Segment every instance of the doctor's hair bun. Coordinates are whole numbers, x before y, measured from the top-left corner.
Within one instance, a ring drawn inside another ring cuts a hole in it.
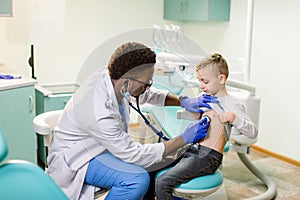
[[[129,71],[137,67],[142,66],[148,66],[150,67],[154,65],[156,61],[156,56],[154,52],[148,47],[140,43],[134,42],[129,42],[122,45],[115,50],[111,56],[108,66],[109,74],[111,78],[117,80],[119,79],[125,74]]]

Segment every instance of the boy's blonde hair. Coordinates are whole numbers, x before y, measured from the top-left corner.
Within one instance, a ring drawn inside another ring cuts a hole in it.
[[[217,68],[220,74],[224,74],[228,79],[229,73],[228,66],[226,61],[221,55],[217,53],[212,53],[214,54],[211,54],[202,59],[201,60],[197,65],[196,68],[196,72],[202,68],[203,68],[211,64],[214,64]]]

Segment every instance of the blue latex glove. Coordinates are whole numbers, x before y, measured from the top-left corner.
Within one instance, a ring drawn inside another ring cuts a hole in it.
[[[14,77],[10,75],[0,75],[0,79],[13,79]]]
[[[195,123],[190,125],[184,132],[181,136],[183,139],[185,144],[193,143],[198,141],[203,138],[206,137],[208,128],[210,123],[208,117],[203,117],[201,120]]]
[[[205,112],[199,107],[205,107],[209,109],[212,109],[210,105],[207,103],[219,103],[219,100],[218,102],[217,97],[208,95],[206,94],[204,94],[196,98],[190,98],[186,96],[185,96],[182,98],[180,103],[182,107],[186,109],[187,111],[195,113],[201,113]]]
[[[13,77],[15,76],[9,75],[0,75],[0,79],[20,79],[21,77],[22,76]]]

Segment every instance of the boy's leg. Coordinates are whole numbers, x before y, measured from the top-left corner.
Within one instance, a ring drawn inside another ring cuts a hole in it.
[[[167,159],[169,158],[165,158],[162,162],[156,163],[146,169],[148,171],[150,178],[150,182],[148,190],[145,195],[143,199],[144,200],[155,200],[155,188],[156,174],[162,170],[166,168],[172,167],[177,163],[178,163],[181,157],[175,160],[173,158]],[[182,156],[181,154],[180,156]]]
[[[180,161],[173,167],[157,178],[155,188],[157,200],[167,200],[172,199],[172,192],[173,188],[177,185],[188,181],[196,177],[197,177],[209,174],[214,173],[217,168],[218,168],[222,161],[222,154],[219,153],[209,148],[202,146],[198,144],[195,144],[188,149],[185,153]]]
[[[146,192],[148,188],[149,182],[149,176],[146,170],[139,166],[132,164],[124,162],[114,156],[108,152],[104,152],[95,158],[90,161],[86,174],[85,180],[85,184],[90,184],[99,187],[109,188],[110,190],[106,198],[114,200],[117,199],[133,199],[139,200],[143,197]]]
[[[198,170],[195,169],[199,168],[198,166],[200,162],[196,152],[194,151],[199,152],[198,151],[194,146],[191,146],[184,154],[184,155],[178,163],[156,179],[155,187],[156,195],[157,200],[171,200],[172,198],[172,193],[173,187],[181,183],[186,182],[192,178],[199,176]]]

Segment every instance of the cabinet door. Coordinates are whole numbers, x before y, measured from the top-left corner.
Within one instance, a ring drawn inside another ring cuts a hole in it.
[[[208,9],[208,20],[213,21],[229,21],[230,19],[230,0],[209,0]]]
[[[164,0],[164,19],[169,20],[194,21],[229,21],[230,13],[230,0]]]
[[[208,0],[186,0],[185,5],[185,9],[184,20],[189,21],[207,21],[209,18],[209,11],[208,13],[209,4]]]
[[[35,91],[36,95],[36,115],[49,111],[56,110],[64,109],[65,106],[69,99],[72,97],[73,93],[69,93],[53,94],[46,96],[44,96],[44,94],[38,90]]]
[[[0,108],[1,112],[0,119],[0,128],[8,144],[8,148],[9,150],[7,159],[20,159],[29,161],[35,163],[37,162],[36,149],[37,148],[36,141],[36,135],[32,127],[32,121],[35,115],[35,91],[33,86],[27,86],[29,87],[24,87],[6,90],[0,92],[0,102],[1,100]]]
[[[44,112],[54,110],[64,109],[65,106],[69,99],[71,98],[72,94],[68,94],[64,95],[53,95],[44,98]]]
[[[184,17],[185,7],[186,1],[184,0],[165,0],[164,3],[164,19],[173,20],[182,20]]]

